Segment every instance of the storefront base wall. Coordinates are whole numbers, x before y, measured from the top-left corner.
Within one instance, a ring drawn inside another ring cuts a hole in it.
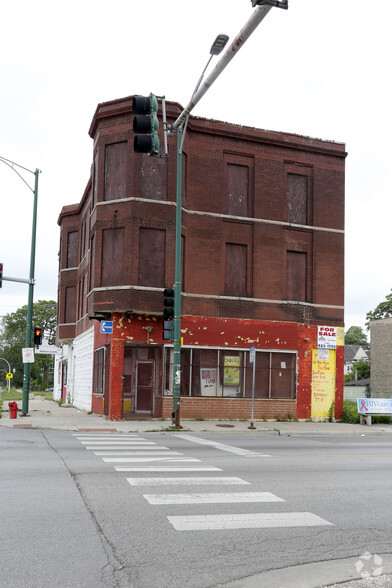
[[[194,398],[186,398],[182,397],[180,403],[180,414],[182,419],[196,419],[201,417],[205,419],[246,419],[251,420],[252,412],[252,400],[247,398],[208,398],[204,397]],[[286,399],[254,399],[254,420],[289,418],[294,419],[296,416],[296,400]],[[162,418],[172,418],[172,397],[164,397],[162,400]]]
[[[91,409],[94,414],[102,415],[103,413],[103,401],[104,403],[103,395],[93,394],[92,397],[92,409]]]
[[[262,419],[292,418],[307,419],[311,417],[312,394],[312,349],[317,348],[317,326],[313,325],[234,319],[219,319],[187,316],[182,319],[183,327],[184,345],[197,347],[234,348],[248,349],[253,344],[257,350],[297,351],[297,363],[296,399],[255,399],[254,410],[254,419]],[[95,348],[111,343],[110,356],[110,376],[108,376],[108,419],[113,420],[122,420],[122,386],[124,343],[144,346],[149,345],[163,345],[161,319],[153,316],[133,315],[130,319],[115,313],[113,317],[114,327],[112,335],[101,335],[98,324],[95,329]],[[251,398],[197,397],[181,397],[181,418],[197,418],[216,419],[220,418],[251,419]],[[343,334],[341,334],[336,353],[335,406],[335,418],[339,418],[343,408],[343,374],[344,358]],[[172,398],[168,396],[155,398],[152,418],[172,418]],[[100,415],[103,411],[102,397],[98,398],[93,394],[92,410]]]

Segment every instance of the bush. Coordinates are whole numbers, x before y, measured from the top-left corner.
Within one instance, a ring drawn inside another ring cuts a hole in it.
[[[343,410],[340,418],[340,422],[350,423],[354,424],[358,424],[360,421],[356,402],[350,401],[344,401]]]

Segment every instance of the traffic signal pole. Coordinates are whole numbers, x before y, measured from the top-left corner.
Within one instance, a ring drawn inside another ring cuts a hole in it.
[[[33,189],[34,196],[32,229],[31,250],[30,260],[29,289],[26,328],[25,348],[31,348],[32,324],[34,287],[35,261],[36,237],[37,215],[38,193],[38,179],[40,170],[36,169],[34,173],[35,174],[34,191]],[[30,370],[30,363],[24,363],[23,389],[22,402],[22,411],[21,416],[28,416],[29,398]]]
[[[25,348],[31,348],[32,322],[33,308],[33,299],[35,279],[34,277],[35,269],[36,230],[37,220],[38,186],[38,180],[41,170],[37,169],[33,171],[20,165],[15,162],[0,156],[0,161],[12,169],[32,192],[34,196],[32,230],[30,261],[30,274],[28,280],[6,277],[3,276],[3,280],[27,283],[29,284],[28,303],[26,322],[26,329]],[[30,363],[24,363],[23,391],[22,402],[22,412],[21,416],[28,416],[29,393]],[[19,171],[20,169],[35,175],[34,188],[32,188]]]
[[[180,427],[180,399],[181,377],[181,363],[180,359],[181,349],[181,248],[181,234],[182,202],[182,126],[177,131],[177,157],[176,202],[176,224],[175,247],[175,272],[174,295],[174,301],[173,358],[173,396],[172,425],[178,428]]]

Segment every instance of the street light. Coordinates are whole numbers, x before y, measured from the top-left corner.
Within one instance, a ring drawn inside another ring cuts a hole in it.
[[[213,55],[218,55],[226,45],[227,40],[226,35],[219,35],[215,40],[210,50],[210,57],[203,71],[189,102],[169,129],[170,135],[177,131],[177,169],[176,202],[176,234],[175,257],[175,274],[174,295],[175,302],[174,311],[174,340],[173,363],[173,401],[172,424],[178,427],[180,422],[180,388],[181,366],[180,357],[181,297],[181,202],[182,180],[182,149],[186,127],[190,113],[203,96],[245,43],[250,36],[273,7],[288,8],[288,0],[252,0],[252,5],[255,9],[250,17],[202,85],[203,77]]]
[[[28,280],[21,280],[10,278],[9,281],[27,282],[29,286],[26,326],[26,330],[25,347],[30,349],[31,345],[32,323],[33,305],[35,262],[36,231],[37,219],[38,187],[38,180],[41,170],[37,169],[34,172],[10,160],[0,156],[0,161],[10,167],[19,177],[33,193],[34,197],[33,210],[32,233],[30,260],[30,271]],[[22,411],[21,416],[27,416],[28,412],[29,395],[30,363],[24,363],[23,391],[22,404]],[[16,168],[18,168],[34,175],[34,188],[32,188]],[[8,279],[3,276],[3,280]]]

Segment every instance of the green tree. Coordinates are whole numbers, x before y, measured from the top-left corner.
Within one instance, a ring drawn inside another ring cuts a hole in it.
[[[362,328],[358,326],[351,326],[346,332],[344,341],[345,345],[367,345],[367,337]]]
[[[366,324],[367,329],[371,328],[370,327],[370,321],[375,320],[381,319],[388,318],[392,316],[392,290],[391,293],[387,295],[385,301],[381,302],[373,311],[369,311],[366,316],[367,321]]]
[[[12,382],[12,386],[19,387],[23,386],[23,372],[22,349],[25,345],[27,312],[27,304],[13,313],[6,314],[2,319],[0,337],[1,356],[5,358],[16,371]],[[55,301],[41,300],[33,304],[32,342],[33,340],[33,329],[37,326],[41,327],[45,337],[49,344],[54,344],[55,340],[57,309],[57,305]],[[50,373],[53,368],[53,356],[41,355],[35,354],[35,363],[30,365],[30,375],[39,387],[46,388],[49,382]],[[3,383],[3,376],[1,380]]]
[[[370,378],[370,363],[366,361],[360,360],[353,363],[350,373],[345,376],[345,381],[354,381],[356,373],[356,380],[361,380]]]

